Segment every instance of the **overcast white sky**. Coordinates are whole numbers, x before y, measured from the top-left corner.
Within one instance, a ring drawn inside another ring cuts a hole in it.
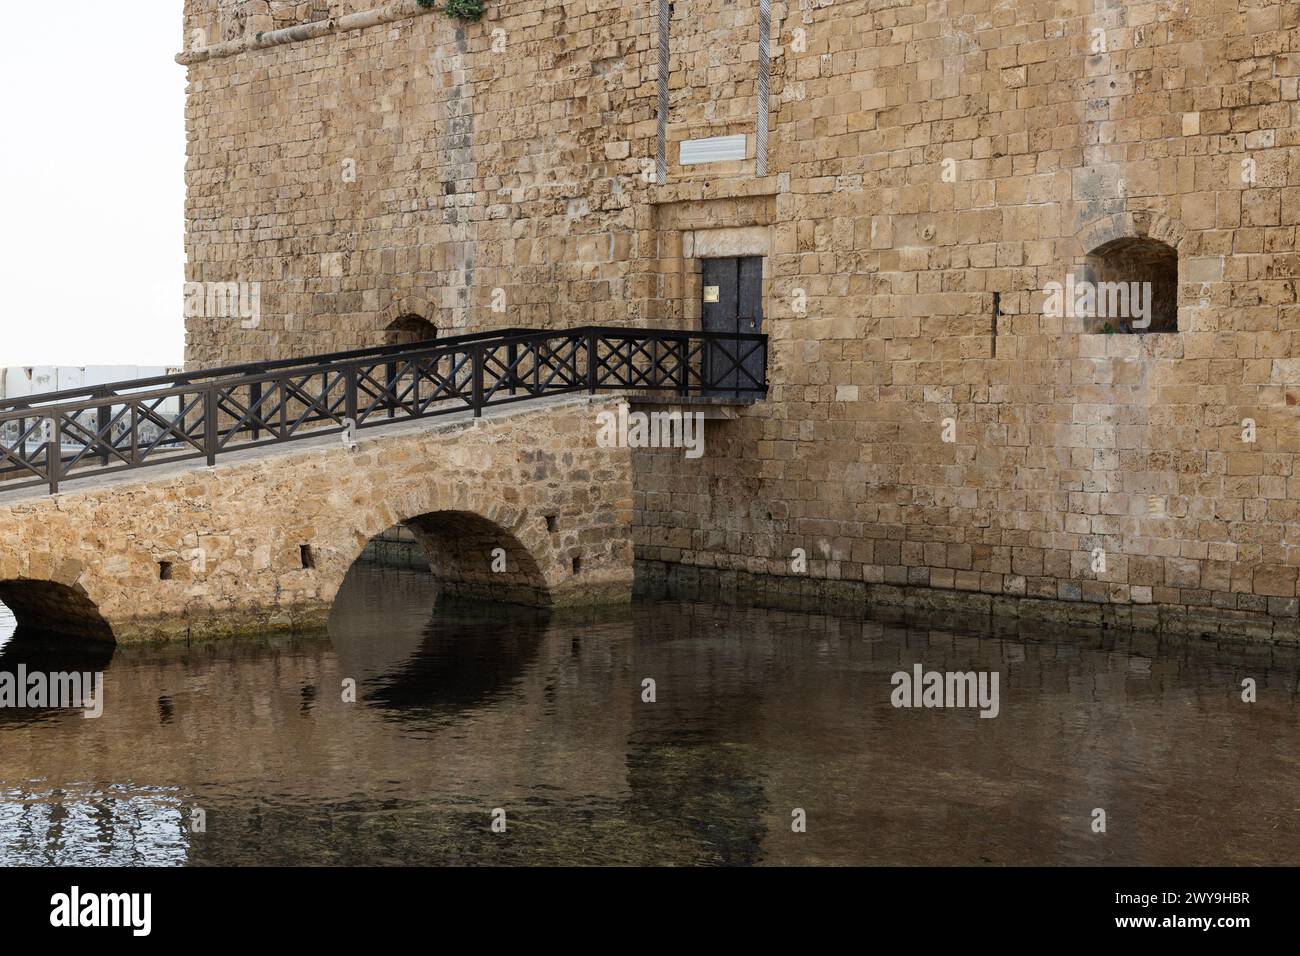
[[[186,71],[172,59],[182,46],[182,0],[160,0],[111,8],[95,0],[60,0],[53,2],[5,5],[7,43],[0,61],[0,275],[6,295],[0,301],[0,368],[21,365],[178,365],[183,357],[184,177],[184,95]]]

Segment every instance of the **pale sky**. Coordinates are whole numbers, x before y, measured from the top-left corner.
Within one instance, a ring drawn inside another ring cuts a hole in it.
[[[179,365],[183,356],[184,178],[184,98],[186,70],[172,59],[182,49],[182,0],[156,0],[118,8],[93,0],[60,0],[53,2],[5,5],[7,43],[0,64],[0,275],[6,295],[0,303],[0,367],[27,365]]]

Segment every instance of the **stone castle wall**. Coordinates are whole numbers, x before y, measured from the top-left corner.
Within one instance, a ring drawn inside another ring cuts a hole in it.
[[[708,454],[695,462],[669,451],[637,453],[637,556],[648,561],[795,579],[793,552],[808,553],[807,580],[854,582],[887,594],[918,588],[1061,601],[1087,608],[1153,604],[1255,625],[1296,619],[1300,358],[1295,358],[1300,192],[1300,6],[1263,0],[1133,3],[876,0],[772,4],[768,174],[756,175],[759,3],[681,0],[672,5],[666,182],[655,182],[659,8],[620,0],[492,2],[482,23],[460,24],[410,3],[384,6],[381,24],[261,48],[190,50],[189,279],[263,281],[263,317],[256,329],[204,318],[189,320],[188,361],[202,365],[371,344],[401,315],[421,315],[441,328],[594,323],[697,325],[701,258],[763,254],[771,395],[736,421],[710,423]],[[1044,287],[1073,273],[1141,277],[1151,247],[1177,253],[1177,331],[1106,335],[1101,323],[1044,314]],[[746,133],[746,160],[686,168],[676,162],[681,139],[739,133]],[[187,29],[211,29],[216,3],[187,0]]]

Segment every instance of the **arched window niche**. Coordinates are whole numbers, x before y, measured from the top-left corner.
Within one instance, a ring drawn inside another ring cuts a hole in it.
[[[384,330],[384,345],[411,345],[435,339],[437,335],[437,328],[430,322],[417,314],[405,314],[392,321]]]
[[[1116,214],[1093,222],[1079,232],[1072,270],[1061,282],[1049,282],[1044,289],[1043,314],[1061,319],[1060,329],[1089,334],[1137,334],[1178,332],[1180,328],[1178,303],[1180,263],[1178,250],[1186,230],[1178,221],[1151,211]]]

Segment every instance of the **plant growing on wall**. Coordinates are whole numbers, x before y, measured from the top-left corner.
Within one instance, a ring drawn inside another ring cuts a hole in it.
[[[484,6],[482,0],[445,0],[441,11],[447,16],[462,20],[475,21],[479,20],[484,12]],[[417,0],[418,6],[428,9],[434,6],[435,0]]]

